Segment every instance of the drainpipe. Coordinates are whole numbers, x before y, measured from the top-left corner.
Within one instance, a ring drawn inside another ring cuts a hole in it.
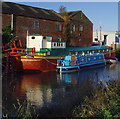
[[[27,38],[26,48],[30,47],[29,46],[29,40],[28,33],[28,29],[27,31],[27,36],[26,40]]]
[[[12,13],[11,18],[11,30],[13,30],[13,26],[14,22],[13,24],[14,20],[14,15]]]
[[[101,25],[100,28],[100,45],[102,45],[101,36]]]

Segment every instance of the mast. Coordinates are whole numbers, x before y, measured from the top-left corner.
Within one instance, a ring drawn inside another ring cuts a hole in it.
[[[102,45],[101,33],[101,24],[100,27],[100,45]]]

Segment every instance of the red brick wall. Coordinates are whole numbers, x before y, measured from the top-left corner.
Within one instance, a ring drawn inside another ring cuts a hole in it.
[[[9,24],[11,24],[11,15],[7,14],[2,14],[2,27],[4,27]]]
[[[15,29],[14,27],[17,37],[18,35],[18,37],[22,42],[23,47],[26,47],[26,41],[27,29],[30,35],[33,34],[50,35],[53,37],[53,41],[57,41],[58,39],[59,34],[61,37],[61,39],[63,34],[62,31],[57,31],[57,26],[58,22],[54,21],[46,20],[39,19],[26,17],[22,16],[16,16],[14,20],[15,20],[16,24],[15,22]],[[87,25],[83,25],[83,31],[81,32],[81,36],[79,35],[80,33],[79,29],[79,25],[74,25],[76,26],[75,29],[74,37],[71,40],[71,45],[74,46],[88,46],[92,44],[92,40],[93,34],[92,36],[93,30],[93,26],[91,27],[90,28],[91,24],[91,22],[90,24],[88,20],[88,22],[89,28]],[[3,14],[2,19],[2,25],[3,27],[7,25],[9,22],[11,25],[11,15],[5,14]],[[34,27],[34,21],[35,21],[38,20],[40,24],[40,26],[39,30],[35,30]],[[62,30],[63,28],[63,23],[61,23],[62,25]],[[78,40],[81,39],[80,41]]]
[[[74,46],[88,46],[92,45],[93,30],[93,25],[89,19],[84,15],[85,14],[81,12],[77,12],[75,16],[74,14],[73,17],[71,19],[71,24],[74,24],[75,26],[75,32],[73,32],[73,36],[71,40],[71,45]],[[80,33],[79,26],[82,25],[83,27],[83,31],[81,32]],[[80,39],[82,40],[79,40]]]
[[[58,36],[60,35],[62,38],[62,32],[61,32],[57,30],[57,24],[58,22],[46,20],[37,19],[33,18],[23,17],[19,16],[17,17],[16,18],[16,35],[20,37],[19,38],[23,41],[22,42],[24,45],[25,47],[26,41],[27,29],[28,31],[28,32],[30,35],[33,34],[49,35],[50,35],[52,36],[54,41],[57,41]],[[37,30],[34,29],[34,21],[35,21],[38,20],[39,22],[40,28]]]
[[[20,16],[16,16],[16,18],[14,19],[16,23],[15,24],[15,29],[14,27],[15,31],[17,37],[18,35],[18,40],[19,38],[22,42],[23,47],[26,47],[26,41],[27,29],[28,31],[28,32],[30,35],[33,34],[50,35],[52,36],[54,41],[57,41],[58,39],[59,34],[62,38],[62,32],[57,30],[57,26],[58,22],[55,21],[45,20],[38,19],[26,17]],[[11,15],[3,14],[3,27],[7,25],[9,21],[10,24],[11,22]],[[40,25],[40,28],[37,30],[34,29],[34,21],[37,21],[35,20],[39,21]],[[60,24],[63,26],[63,23]]]
[[[79,30],[79,26],[76,26],[75,31],[74,33],[73,31],[73,38],[71,40],[71,45],[74,46],[88,46],[92,45],[92,38],[93,34],[92,36],[93,32],[93,28],[87,26],[83,26],[83,30],[81,33]]]

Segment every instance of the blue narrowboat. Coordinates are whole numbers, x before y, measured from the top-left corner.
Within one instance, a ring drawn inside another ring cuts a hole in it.
[[[101,53],[95,53],[93,54],[76,55],[70,55],[64,56],[66,57],[62,60],[58,59],[60,60],[57,60],[57,68],[59,72],[71,72],[76,71],[83,68],[92,66],[97,65],[105,64],[106,63],[105,60],[104,55]]]

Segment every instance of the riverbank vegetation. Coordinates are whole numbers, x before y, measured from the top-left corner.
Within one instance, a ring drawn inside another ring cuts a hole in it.
[[[118,80],[111,83],[107,84],[104,83],[106,85],[104,89],[103,82],[99,87],[97,86],[94,87],[94,91],[92,96],[88,98],[87,96],[84,101],[81,105],[75,107],[75,109],[74,109],[72,114],[74,118],[75,117],[79,118],[82,117],[89,117],[106,118],[110,117],[113,118],[120,117],[120,80]]]
[[[11,106],[13,107],[11,111],[9,113],[3,106],[4,115],[3,113],[3,118],[7,119],[11,118],[15,118],[18,119],[20,118],[25,119],[29,119],[27,118],[32,119],[35,114],[36,114],[36,110],[34,106],[31,105],[30,101],[19,102],[21,101],[18,99],[17,99],[16,103],[15,103]],[[36,116],[37,118],[37,115]]]

